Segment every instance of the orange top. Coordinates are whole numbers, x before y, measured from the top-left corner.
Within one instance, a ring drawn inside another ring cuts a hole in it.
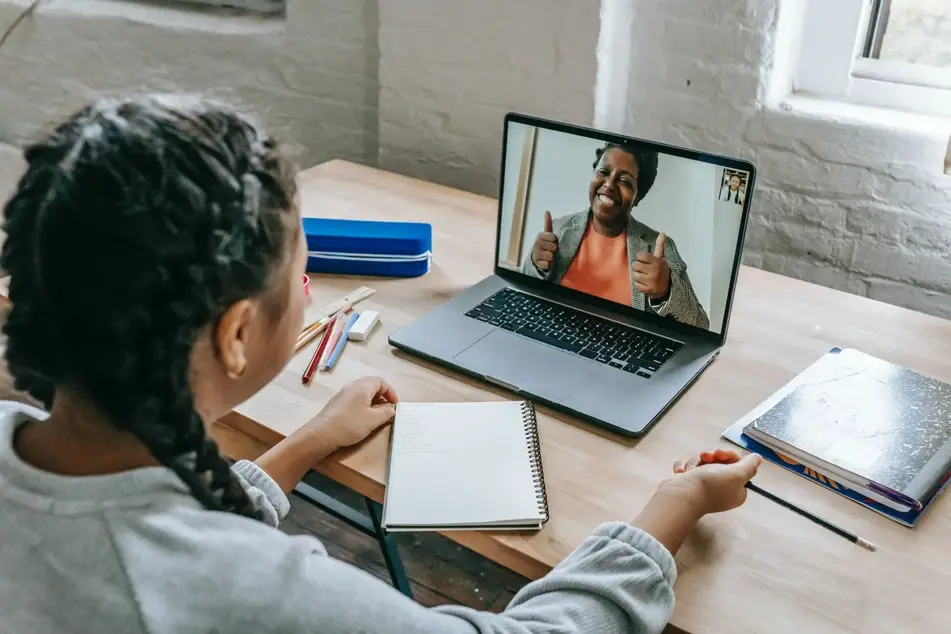
[[[632,304],[630,273],[626,232],[614,238],[606,237],[595,231],[590,221],[576,255],[561,281],[562,286],[629,306]]]

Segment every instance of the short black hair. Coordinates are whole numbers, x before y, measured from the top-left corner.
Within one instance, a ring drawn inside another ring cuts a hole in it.
[[[637,193],[633,204],[636,206],[646,195],[654,183],[657,173],[659,156],[657,152],[640,147],[634,144],[625,142],[617,143],[607,142],[603,147],[596,150],[596,157],[592,167],[596,169],[604,153],[609,149],[616,148],[633,157],[638,167],[637,184]]]
[[[176,473],[205,507],[259,519],[261,515],[207,432],[195,406],[190,383],[190,354],[198,335],[236,301],[266,293],[288,250],[296,189],[292,165],[280,154],[277,142],[250,119],[221,104],[176,95],[156,95],[139,98],[105,99],[82,109],[24,152],[28,167],[4,210],[6,240],[0,252],[0,266],[10,274],[11,311],[2,329],[7,337],[6,359],[16,385],[50,409],[60,389],[76,390],[120,429],[135,435],[158,461]]]

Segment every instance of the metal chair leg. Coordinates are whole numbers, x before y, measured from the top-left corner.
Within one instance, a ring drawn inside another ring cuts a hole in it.
[[[366,497],[367,508],[388,570],[393,584],[399,591],[408,597],[412,598],[412,591],[399,554],[394,536],[386,532],[382,525],[382,505]]]
[[[306,483],[300,482],[294,492],[299,497],[346,523],[352,527],[376,539],[378,543],[393,584],[399,591],[412,599],[412,591],[399,554],[395,538],[382,528],[382,506],[369,498],[365,498],[367,514],[355,509]]]

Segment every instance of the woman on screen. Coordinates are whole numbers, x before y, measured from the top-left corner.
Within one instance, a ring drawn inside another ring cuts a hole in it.
[[[632,209],[646,196],[657,175],[658,153],[629,145],[608,143],[596,152],[595,169],[589,188],[589,209],[552,220],[550,212],[546,212],[544,230],[537,235],[531,253],[522,264],[521,271],[533,277],[550,280],[563,286],[705,329],[709,329],[709,318],[698,300],[687,274],[687,268],[673,240],[633,218]]]

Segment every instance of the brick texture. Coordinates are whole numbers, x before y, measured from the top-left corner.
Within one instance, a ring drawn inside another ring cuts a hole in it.
[[[0,201],[5,201],[13,190],[20,175],[25,167],[25,163],[18,148],[0,143]]]
[[[36,136],[41,129],[99,95],[131,91],[190,91],[224,98],[257,113],[268,125],[288,141],[300,163],[306,165],[336,157],[374,163],[377,151],[377,25],[375,0],[289,0],[286,20],[274,19],[207,17],[145,4],[140,6],[122,2],[44,3],[33,18],[23,23],[5,44],[0,61],[0,143],[21,144]],[[9,24],[23,8],[23,3],[0,0],[0,24]]]
[[[484,194],[497,195],[503,115],[513,110],[589,125],[593,117],[600,2],[594,0],[456,0],[380,0],[380,166]]]

